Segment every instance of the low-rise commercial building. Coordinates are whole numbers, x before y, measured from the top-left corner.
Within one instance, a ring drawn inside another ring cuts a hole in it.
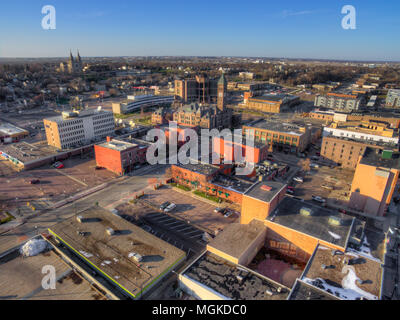
[[[126,101],[119,103],[112,103],[113,114],[123,114],[130,113],[143,109],[141,108],[146,108],[158,106],[170,106],[174,101],[174,96],[170,96],[148,95],[140,95],[132,97]]]
[[[146,157],[147,150],[150,144],[148,142],[136,139],[112,139],[111,137],[107,137],[107,142],[94,146],[96,162],[96,166],[104,168],[120,175],[123,175],[133,170],[136,166],[147,162]]]
[[[0,123],[0,142],[3,143],[10,143],[19,142],[20,140],[29,136],[29,132],[26,130],[13,125],[11,123],[7,123],[3,122],[4,123]]]
[[[98,207],[93,207],[49,228],[49,232],[62,247],[62,252],[67,256],[88,268],[99,278],[113,288],[118,294],[131,299],[139,299],[147,292],[156,285],[166,276],[183,262],[186,256],[185,252],[143,230],[139,227],[108,211]]]
[[[262,96],[248,97],[242,107],[246,109],[263,112],[270,113],[279,113],[289,109],[300,102],[300,98],[296,96],[288,95],[269,95],[267,96]]]
[[[337,137],[354,139],[374,143],[381,143],[390,144],[394,147],[398,146],[399,140],[399,136],[396,130],[389,128],[387,123],[378,121],[364,121],[360,122],[344,124],[333,123],[329,126],[324,127],[323,136],[332,136]]]
[[[367,147],[384,150],[385,149],[398,149],[398,145],[380,143],[352,138],[339,137],[328,135],[323,138],[321,146],[321,155],[323,158],[331,160],[340,165],[344,168],[355,169],[357,166],[359,159],[359,157],[363,155]]]
[[[111,112],[99,110],[85,110],[81,111],[63,112],[61,116],[52,117],[43,120],[46,134],[47,141],[50,146],[54,146],[59,149],[63,149],[82,146],[83,145],[93,143],[114,134],[115,124],[113,113]]]
[[[250,125],[243,125],[243,135],[246,136],[249,134],[250,138],[255,140],[256,142],[260,142],[264,144],[269,144],[286,149],[292,152],[303,152],[307,147],[309,145],[311,136],[310,129],[307,125],[300,125],[288,123],[284,123],[275,121],[262,120]]]

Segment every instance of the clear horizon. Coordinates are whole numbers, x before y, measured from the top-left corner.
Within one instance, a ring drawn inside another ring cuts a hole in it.
[[[65,1],[55,0],[49,2],[20,0],[12,3],[8,2],[4,4],[0,21],[0,58],[63,58],[68,56],[70,48],[75,55],[78,48],[82,57],[102,57],[175,56],[232,57],[260,57],[276,59],[294,59],[356,61],[396,62],[400,61],[400,44],[396,40],[400,31],[399,2],[392,0],[383,3],[367,0],[356,0],[351,3],[356,9],[356,17],[357,25],[355,30],[344,30],[341,25],[341,20],[345,15],[341,13],[342,7],[350,3],[341,0],[324,3],[314,0],[301,3],[294,1],[275,2],[255,0],[244,5],[240,2],[220,0],[216,2],[204,0],[204,7],[180,0],[167,2],[161,1],[144,2],[121,0],[116,2],[102,1],[80,3],[76,0]],[[56,7],[56,30],[43,30],[40,24],[44,15],[41,11],[43,6],[48,4]]]

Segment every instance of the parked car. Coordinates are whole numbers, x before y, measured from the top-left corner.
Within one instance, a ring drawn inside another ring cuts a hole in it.
[[[320,157],[320,152],[316,152],[316,156]]]
[[[297,177],[299,176],[293,178],[293,180],[297,182],[302,183],[304,182],[304,179],[301,177]]]
[[[30,181],[31,182],[29,183],[34,185],[35,184],[39,184],[40,182],[40,180],[38,179],[33,179]]]
[[[162,210],[162,211],[168,207],[171,203],[168,201],[165,202],[160,205],[160,210]]]
[[[234,212],[230,210],[227,210],[227,211],[224,216],[224,218],[228,218],[233,215]]]
[[[294,195],[295,192],[291,189],[287,189],[286,192],[287,194]]]
[[[346,210],[342,209],[338,209],[338,213],[339,212],[343,214],[346,214],[348,212]]]
[[[294,191],[295,191],[295,188],[292,186],[288,186],[287,189]]]
[[[164,212],[170,212],[176,208],[176,204],[172,203],[164,209]]]
[[[326,200],[319,196],[312,195],[312,200],[313,200],[320,203],[325,203],[326,201]]]
[[[225,208],[219,208],[219,207],[215,209],[214,211],[215,213],[226,214],[224,213],[228,210]]]
[[[61,169],[65,167],[64,166],[62,162],[57,161],[57,163],[56,161],[53,165],[53,167],[57,169]]]
[[[315,169],[319,168],[319,165],[314,163],[312,163],[311,162],[310,167]]]
[[[318,161],[319,159],[319,157],[317,156],[313,156],[312,155],[311,160]]]

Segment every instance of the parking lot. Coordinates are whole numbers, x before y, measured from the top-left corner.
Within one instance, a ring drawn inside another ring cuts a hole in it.
[[[55,202],[63,200],[67,197],[82,191],[86,190],[114,179],[116,175],[106,170],[95,170],[96,165],[94,159],[76,157],[63,161],[65,168],[59,170],[47,165],[37,169],[19,172],[10,172],[6,175],[0,176],[0,207],[4,210],[11,210],[20,207],[21,210],[25,210],[26,202],[36,201],[40,202],[38,210],[41,204]],[[29,182],[37,178],[40,182],[36,185]],[[0,167],[3,168],[5,164],[0,161]]]
[[[186,222],[169,215],[157,211],[152,208],[141,203],[134,204],[126,203],[119,206],[116,209],[121,217],[130,222],[138,225],[146,231],[180,249],[186,252],[188,256],[191,254],[199,254],[204,250],[207,243],[203,237],[205,232]]]
[[[219,230],[224,229],[227,225],[236,221],[240,217],[237,215],[232,215],[231,217],[227,218],[220,214],[214,212],[214,210],[217,206],[217,204],[213,205],[207,202],[191,197],[189,191],[187,195],[183,192],[176,191],[169,187],[165,186],[158,190],[146,190],[145,195],[143,199],[155,204],[158,208],[164,202],[168,201],[177,205],[177,206],[169,215],[177,217],[177,218],[188,222],[192,225],[206,231],[211,234],[216,234]]]

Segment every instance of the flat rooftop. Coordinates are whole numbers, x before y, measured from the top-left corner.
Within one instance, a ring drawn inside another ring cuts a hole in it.
[[[228,176],[221,174],[217,174],[213,180],[212,181],[213,184],[220,186],[228,190],[231,190],[240,193],[244,193],[255,183],[241,179],[235,178],[235,176]]]
[[[82,223],[77,221],[76,215],[50,228],[49,231],[59,239],[85,261],[89,263],[104,274],[110,280],[135,297],[160,276],[181,261],[185,256],[184,252],[117,216],[101,208],[93,207],[79,214],[83,219]],[[144,259],[138,263],[132,259],[132,254],[140,254]],[[113,229],[115,233],[111,236],[105,231],[109,228]],[[84,236],[78,233],[85,232]]]
[[[367,147],[362,158],[360,162],[362,164],[390,169],[400,169],[400,153],[398,152],[393,152],[393,153],[392,157],[388,159],[384,159],[382,155],[382,150],[376,149],[371,148]]]
[[[16,250],[0,259],[0,299],[4,300],[8,299],[13,300],[25,299],[30,300],[91,300],[106,299],[96,290],[85,280],[73,271],[71,267],[64,262],[53,250],[43,252],[38,255],[24,258],[20,255],[19,250]],[[41,283],[43,278],[42,269],[46,265],[50,265],[55,267],[57,279],[55,290],[44,290]]]
[[[345,248],[349,237],[352,232],[352,226],[354,218],[336,211],[329,210],[313,204],[294,199],[290,197],[285,197],[275,210],[271,214],[267,219],[267,220],[291,229],[338,246]],[[300,210],[304,208],[311,211],[312,215],[308,216],[301,214]],[[334,225],[330,223],[331,217],[340,221],[340,225]]]
[[[59,123],[71,121],[88,117],[90,117],[101,114],[112,114],[112,112],[111,111],[101,110],[96,110],[91,109],[87,110],[83,110],[78,112],[74,112],[73,110],[62,112],[65,114],[69,113],[71,116],[66,117],[62,115],[60,115],[43,119],[44,120],[52,121],[55,122]]]
[[[305,134],[304,129],[304,127],[301,127],[297,125],[289,123],[284,123],[276,121],[262,120],[250,125],[244,127],[246,127],[262,129],[267,130],[284,133],[294,135],[300,136],[304,134]]]
[[[0,136],[4,135],[11,136],[22,134],[28,134],[30,133],[26,130],[18,127],[10,123],[2,122],[4,123],[0,123]]]
[[[358,143],[364,145],[369,145],[382,147],[386,147],[389,149],[394,149],[398,144],[384,142],[378,141],[361,139],[346,137],[339,136],[335,136],[331,134],[327,134],[329,135],[324,136],[324,138],[328,138],[337,140],[353,142]]]
[[[202,256],[183,273],[183,276],[187,277],[230,299],[237,300],[285,300],[289,294],[289,290],[275,282],[253,272],[242,268],[209,252],[207,252]],[[272,295],[266,294],[267,290],[272,293]],[[239,282],[238,276],[244,279]]]
[[[253,185],[253,187],[246,192],[245,195],[265,202],[269,202],[287,185],[285,184],[280,182],[274,181],[263,181],[257,183]]]
[[[265,232],[266,228],[263,222],[254,220],[248,224],[241,224],[237,223],[231,224],[225,227],[223,231],[217,235],[214,239],[209,242],[208,246],[216,249],[230,256],[238,259],[241,257],[242,253],[246,251],[250,244],[252,244],[261,234]]]
[[[194,164],[190,163],[186,164],[176,164],[176,166],[187,170],[205,175],[210,175],[220,170],[220,169],[218,166],[210,164],[204,164],[200,162],[198,164]]]
[[[123,151],[132,148],[136,147],[139,145],[121,140],[114,139],[113,141],[102,143],[104,144],[99,144],[100,147],[102,147],[118,151]]]
[[[328,293],[328,292],[306,283],[298,279],[297,279],[295,284],[291,291],[290,296],[289,294],[288,300],[338,300],[340,299],[333,295]]]
[[[64,152],[68,152],[68,149],[63,150],[62,152],[54,146],[49,146],[46,140],[33,143],[29,143],[24,141],[16,143],[10,145],[6,145],[0,146],[0,151],[5,153],[9,156],[18,160],[23,163],[28,163],[32,161],[54,156]]]
[[[383,269],[380,262],[366,258],[365,256],[361,256],[353,252],[339,253],[333,254],[334,250],[318,245],[304,272],[301,280],[307,283],[345,300],[358,300],[361,298],[365,298],[369,300],[378,300],[381,296],[381,289]]]

